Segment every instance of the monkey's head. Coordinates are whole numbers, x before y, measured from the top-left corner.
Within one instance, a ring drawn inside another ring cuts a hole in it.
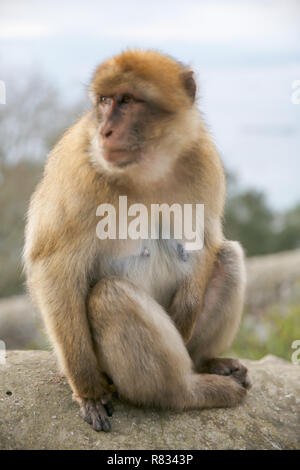
[[[162,176],[185,147],[192,141],[196,131],[197,114],[195,104],[196,85],[193,76],[193,72],[178,62],[167,56],[154,51],[128,50],[106,61],[97,68],[90,86],[90,95],[94,104],[97,131],[92,144],[92,157],[94,162],[110,172],[129,172],[134,173],[138,167],[140,176],[143,169],[148,172],[148,178]]]

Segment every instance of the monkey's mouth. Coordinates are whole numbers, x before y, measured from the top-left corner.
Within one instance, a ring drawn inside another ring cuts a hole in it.
[[[141,157],[140,149],[134,149],[136,150],[128,149],[103,149],[103,157],[110,165],[122,168],[126,167],[135,163],[138,163]]]

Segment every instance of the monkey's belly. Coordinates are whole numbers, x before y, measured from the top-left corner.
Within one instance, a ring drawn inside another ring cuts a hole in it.
[[[172,297],[181,282],[191,269],[193,259],[192,255],[185,252],[182,244],[175,240],[143,240],[138,243],[137,254],[108,260],[102,259],[101,262],[99,277],[120,276],[128,279],[146,291],[159,303],[165,308],[169,306]]]

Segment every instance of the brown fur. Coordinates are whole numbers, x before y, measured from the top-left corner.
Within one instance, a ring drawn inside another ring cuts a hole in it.
[[[115,89],[132,86],[146,93],[152,92],[157,94],[160,104],[166,107],[168,110],[176,112],[179,107],[187,106],[187,89],[190,90],[190,85],[187,79],[190,71],[171,58],[154,51],[132,50],[128,50],[121,54],[103,63],[96,70],[93,81],[91,85],[91,92],[95,95],[100,92],[105,95],[113,93]]]
[[[242,308],[244,285],[244,272],[242,255],[238,244],[223,241],[222,221],[225,193],[224,172],[215,148],[195,105],[195,83],[189,70],[171,58],[152,51],[129,51],[103,63],[96,71],[90,89],[95,108],[67,131],[48,157],[43,178],[32,198],[29,209],[24,256],[29,290],[41,310],[61,364],[86,419],[97,430],[110,428],[103,405],[108,403],[109,391],[106,375],[111,377],[119,393],[134,402],[176,408],[235,405],[244,395],[245,389],[235,377],[194,373],[192,368],[200,366],[201,360],[220,353],[231,343],[238,326]],[[205,248],[194,254],[186,266],[171,256],[168,245],[153,241],[153,253],[147,262],[137,255],[139,244],[131,240],[99,240],[96,236],[96,207],[102,203],[110,203],[117,207],[119,195],[128,195],[128,205],[139,202],[149,207],[154,203],[201,203],[205,205]],[[103,158],[103,141],[99,136],[105,119],[99,110],[99,95],[113,96],[119,91],[137,93],[144,101],[139,106],[147,124],[133,137],[142,149],[137,162],[133,159],[127,167],[106,163]],[[157,111],[154,118],[153,105]]]

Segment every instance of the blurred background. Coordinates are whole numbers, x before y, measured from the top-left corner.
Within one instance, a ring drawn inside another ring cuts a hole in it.
[[[101,61],[129,47],[154,48],[169,54],[194,68],[199,85],[198,103],[218,148],[228,174],[228,194],[224,224],[227,238],[241,240],[247,256],[248,286],[244,320],[232,352],[242,357],[259,358],[268,353],[290,359],[292,342],[300,338],[300,84],[300,35],[300,1],[291,0],[154,0],[150,2],[133,0],[98,0],[0,0],[0,76],[5,94],[0,101],[0,337],[8,348],[49,348],[39,317],[24,294],[21,258],[25,217],[30,196],[41,175],[46,155],[62,133],[88,108],[87,87],[94,70]]]

